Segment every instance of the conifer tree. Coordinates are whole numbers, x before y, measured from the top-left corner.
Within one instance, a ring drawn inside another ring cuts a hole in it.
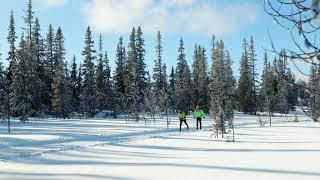
[[[192,86],[193,84],[193,104],[201,104],[205,110],[208,110],[209,100],[208,102],[209,97],[208,96],[208,80],[207,63],[207,59],[205,54],[205,50],[202,46],[198,46],[196,44],[194,52],[193,73]]]
[[[65,118],[68,114],[70,109],[70,107],[68,104],[70,100],[69,91],[69,83],[66,76],[64,61],[65,61],[65,56],[64,39],[61,28],[59,27],[56,34],[55,39],[54,60],[55,58],[54,65],[54,72],[53,81],[51,85],[52,89],[52,111],[56,116],[61,118],[61,117]]]
[[[248,49],[248,45],[245,39],[244,38],[243,47],[243,52],[241,57],[240,66],[240,75],[238,89],[239,110],[245,113],[255,114],[255,108],[254,96],[255,98],[254,91],[254,83],[252,73],[252,66],[249,60]]]
[[[126,92],[127,108],[129,112],[134,113],[138,122],[138,113],[144,111],[145,105],[145,100],[144,96],[147,85],[146,80],[146,75],[144,59],[145,52],[144,45],[144,40],[142,36],[142,31],[140,27],[138,27],[137,31],[133,27],[130,37],[130,41],[128,47],[128,53],[126,65]]]
[[[166,70],[167,68],[165,62],[161,68],[162,70],[162,75],[161,79],[162,79],[161,81],[163,82],[163,86],[160,90],[159,99],[159,108],[160,112],[166,112],[167,114],[168,106],[167,108],[168,104],[168,99],[167,78]]]
[[[7,111],[6,104],[7,100],[6,99],[6,73],[2,64],[2,55],[0,52],[0,103],[1,101],[0,106],[0,117],[2,117],[7,114],[6,109]]]
[[[222,133],[222,134],[226,133],[226,124],[228,121],[229,128],[233,129],[233,113],[235,106],[234,102],[235,100],[235,81],[231,67],[232,62],[230,57],[229,52],[224,49],[224,44],[222,41],[214,43],[214,37],[212,41],[213,48],[212,46],[212,63],[211,74],[210,81],[211,79],[210,88],[211,104],[210,113],[213,117],[216,125],[216,129]]]
[[[137,91],[137,107],[138,112],[143,112],[145,108],[145,96],[144,98],[145,93],[144,93],[147,87],[147,80],[146,73],[147,75],[145,60],[145,50],[144,46],[145,46],[143,37],[143,33],[141,27],[139,26],[136,33],[136,46],[137,60],[136,73],[137,71],[136,77]]]
[[[22,116],[29,115],[33,112],[30,111],[31,107],[30,99],[28,97],[27,87],[26,83],[28,83],[29,79],[27,75],[28,71],[28,65],[25,58],[27,55],[26,49],[27,47],[26,42],[24,36],[24,34],[22,34],[18,49],[17,50],[17,63],[13,66],[12,81],[10,88],[10,104],[11,110],[14,116]]]
[[[259,99],[260,105],[259,103],[260,111],[264,112],[268,112],[271,117],[272,112],[274,111],[276,98],[275,96],[274,85],[275,78],[274,73],[271,68],[270,62],[268,60],[267,52],[265,52],[264,55],[264,66],[262,74],[260,88],[259,95]]]
[[[114,114],[118,114],[121,110],[124,114],[123,110],[125,101],[125,95],[126,91],[125,82],[126,71],[125,67],[126,57],[126,53],[125,48],[123,44],[123,40],[121,36],[119,39],[119,41],[117,46],[116,55],[116,68],[114,74],[113,80],[114,86],[115,99],[115,103]]]
[[[96,87],[97,93],[96,91],[97,101],[97,109],[101,111],[106,109],[107,99],[107,97],[106,93],[107,89],[106,84],[107,86],[106,80],[104,59],[103,50],[103,45],[101,33],[99,37],[98,54],[98,63],[96,71]]]
[[[89,116],[93,117],[96,111],[96,90],[95,73],[94,62],[95,58],[94,41],[92,40],[92,36],[90,27],[88,26],[86,30],[85,37],[85,45],[83,50],[82,53],[84,59],[83,66],[83,80],[81,98],[81,106],[82,112],[87,113],[88,113]]]
[[[125,92],[126,108],[127,112],[132,113],[138,113],[138,96],[138,85],[136,80],[138,75],[137,68],[137,60],[136,39],[136,31],[134,27],[131,32],[128,46],[127,59],[125,66]]]
[[[11,98],[10,96],[11,86],[13,82],[12,81],[14,69],[14,66],[15,68],[17,63],[16,60],[16,45],[15,47],[16,38],[15,21],[13,13],[13,11],[11,11],[9,20],[8,35],[7,39],[9,46],[8,58],[7,59],[9,63],[8,72],[7,71],[6,82],[6,107],[8,115],[12,115],[11,111],[10,102]]]
[[[109,63],[109,61],[108,56],[106,51],[105,53],[104,58],[105,66],[104,73],[106,92],[105,90],[106,98],[106,109],[110,111],[114,111],[115,107],[114,105],[115,101],[113,83],[112,81],[111,70]]]
[[[319,91],[320,83],[320,66],[318,65],[313,65],[311,68],[310,78],[309,79],[308,86],[310,94],[309,100],[309,104],[308,105],[310,110],[309,111],[307,114],[316,122],[318,122],[320,117],[320,89]]]
[[[33,15],[34,13],[32,9],[32,1],[30,0],[27,5],[27,9],[24,17],[25,23],[24,29],[26,33],[26,38],[22,37],[17,58],[17,64],[18,68],[15,68],[13,75],[18,77],[13,77],[13,79],[18,79],[17,82],[22,82],[14,85],[15,89],[15,93],[22,92],[14,95],[16,96],[13,101],[15,102],[14,105],[15,112],[19,113],[21,115],[34,116],[38,114],[41,109],[41,100],[40,102],[41,96],[39,92],[41,85],[41,80],[37,71],[39,67],[39,63],[36,60],[35,42],[34,38],[33,29],[34,22]]]
[[[257,87],[256,83],[258,82],[257,80],[258,74],[256,68],[256,63],[257,59],[256,58],[256,54],[254,45],[253,36],[251,36],[250,42],[248,55],[249,61],[249,65],[251,73],[251,80],[253,84],[253,92],[252,90],[251,98],[253,98],[252,105],[253,109],[252,107],[253,114],[256,114],[257,110]]]
[[[158,110],[160,110],[160,92],[164,87],[163,76],[163,72],[162,53],[163,49],[162,44],[162,39],[160,31],[159,30],[157,34],[156,47],[156,55],[155,62],[154,60],[155,65],[153,69],[153,73],[154,89],[153,87],[154,91],[156,100],[155,100],[157,107]]]
[[[47,105],[50,104],[49,94],[51,93],[49,91],[45,91],[47,90],[45,82],[46,82],[46,72],[44,64],[44,58],[45,54],[44,43],[43,39],[40,33],[41,30],[40,25],[38,18],[36,18],[35,21],[32,34],[33,34],[33,42],[34,46],[33,51],[33,61],[35,61],[36,67],[36,73],[38,78],[38,82],[36,83],[37,87],[38,88],[34,90],[36,95],[38,99],[37,100],[39,105],[38,112],[42,114],[49,113],[50,106]]]
[[[9,46],[8,58],[7,59],[9,63],[8,73],[7,78],[8,87],[10,86],[12,82],[12,78],[13,68],[15,66],[16,62],[16,48],[15,44],[16,40],[17,36],[16,38],[15,22],[14,18],[13,11],[11,11],[9,23],[8,32],[8,36],[7,38]]]
[[[75,54],[72,61],[72,63],[70,75],[71,91],[72,95],[71,102],[72,112],[78,112],[79,110],[80,101],[79,97],[80,95],[78,90],[80,85],[78,83],[78,72],[76,60]]]
[[[191,96],[192,94],[191,86],[192,88],[191,81],[191,74],[190,69],[187,63],[184,50],[184,43],[182,39],[182,37],[179,43],[179,45],[178,53],[179,53],[178,57],[178,61],[176,69],[175,96],[175,105],[177,110],[182,110],[188,113],[191,108],[192,98]]]
[[[175,96],[174,98],[175,92],[175,72],[174,67],[172,67],[171,72],[169,76],[168,93],[168,108],[172,111],[176,110],[175,109]]]

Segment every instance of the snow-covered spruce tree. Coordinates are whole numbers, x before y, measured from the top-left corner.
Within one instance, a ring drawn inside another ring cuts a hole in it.
[[[151,118],[153,118],[155,124],[155,114],[157,110],[157,102],[155,101],[159,98],[156,98],[156,94],[154,89],[156,86],[151,81],[151,77],[148,71],[147,74],[147,88],[145,92],[145,97],[146,107],[145,111],[151,114]]]
[[[79,110],[80,101],[79,97],[80,95],[78,89],[79,88],[78,81],[78,72],[76,60],[75,54],[72,61],[70,76],[71,90],[72,95],[71,96],[71,108],[72,106],[71,112],[78,112]],[[80,85],[81,87],[81,84]]]
[[[6,92],[8,100],[7,102],[11,101],[10,100],[10,95],[9,97],[10,91],[10,87],[12,83],[13,68],[16,66],[16,45],[15,47],[16,37],[15,22],[13,12],[12,10],[10,16],[9,20],[8,35],[7,39],[9,46],[8,56],[7,59],[9,64],[8,71],[6,79],[7,88],[6,89],[7,92]],[[8,111],[10,111],[10,107],[9,102],[7,105]],[[7,112],[9,113],[12,114],[10,113],[12,112]]]
[[[114,105],[115,101],[113,85],[111,74],[111,68],[109,64],[109,61],[108,56],[106,51],[105,50],[104,58],[105,68],[103,72],[104,72],[105,83],[106,91],[105,89],[106,99],[106,109],[110,111],[114,111],[115,106]]]
[[[270,116],[273,112],[275,107],[276,95],[274,89],[274,79],[275,81],[274,73],[271,68],[270,62],[268,60],[267,52],[265,52],[264,55],[264,66],[262,74],[260,87],[259,94],[259,107],[260,111],[264,112],[268,112]]]
[[[229,122],[229,127],[233,129],[233,113],[235,106],[234,102],[235,98],[234,99],[235,93],[235,81],[231,67],[232,62],[229,54],[224,48],[224,44],[222,41],[214,43],[214,39],[213,38],[212,58],[212,64],[210,82],[211,80],[210,87],[211,105],[210,112],[211,116],[215,119],[216,129],[223,134],[226,133],[226,122]]]
[[[137,113],[138,109],[137,108],[138,104],[137,99],[138,94],[137,89],[138,91],[138,86],[136,81],[137,73],[137,61],[136,40],[136,31],[134,27],[131,32],[130,37],[127,53],[127,59],[125,65],[125,108],[127,113]]]
[[[34,53],[33,60],[37,62],[37,67],[36,71],[38,78],[39,76],[38,88],[40,89],[35,90],[37,95],[38,101],[37,99],[39,105],[38,114],[45,114],[49,113],[49,110],[50,106],[48,106],[50,99],[48,98],[50,93],[51,92],[47,91],[46,84],[46,72],[45,68],[44,63],[45,52],[44,41],[40,33],[41,30],[40,25],[38,18],[36,18],[35,21],[33,28],[33,40],[34,44],[33,55]]]
[[[137,93],[138,92],[137,96],[137,100],[138,104],[137,103],[138,112],[143,112],[145,108],[145,102],[144,93],[147,87],[147,82],[146,73],[147,75],[145,60],[145,51],[144,46],[145,46],[143,37],[143,33],[141,27],[139,26],[136,33],[136,44],[137,60],[136,73],[137,71],[136,78],[138,91],[137,89]]]
[[[44,100],[45,101],[49,112],[51,113],[52,109],[52,105],[51,101],[52,97],[52,90],[51,85],[53,81],[54,71],[54,38],[55,40],[54,34],[54,30],[51,24],[50,24],[48,28],[48,33],[47,31],[46,38],[44,44],[45,48],[44,57],[44,63],[45,74],[43,78],[45,79],[44,84],[45,87],[42,89],[46,92],[48,92],[47,95]]]
[[[240,62],[240,76],[238,84],[238,92],[239,110],[243,112],[244,113],[254,114],[255,112],[255,108],[254,96],[255,98],[254,89],[254,81],[252,77],[252,66],[249,59],[248,48],[247,50],[248,45],[245,39],[244,38],[243,45],[243,51]]]
[[[123,39],[121,36],[117,45],[116,56],[116,67],[113,78],[114,90],[115,95],[114,112],[115,116],[121,112],[124,113],[125,108],[124,105],[126,101],[125,100],[125,91],[126,93],[125,82],[126,71],[125,67],[126,57],[126,53],[125,48],[123,44]]]
[[[186,112],[186,113],[190,111],[191,107],[192,99],[192,93],[191,74],[190,69],[187,63],[184,50],[184,43],[182,39],[182,37],[179,43],[179,45],[178,53],[179,53],[177,61],[178,61],[176,69],[176,73],[175,92],[175,105],[177,110],[182,110]]]
[[[83,81],[83,72],[82,74],[83,67],[81,63],[79,64],[78,73],[76,87],[76,93],[78,96],[78,111],[76,112],[80,112],[82,111],[81,106],[81,95],[83,90],[82,86],[83,87],[82,85]]]
[[[103,50],[103,45],[101,33],[99,37],[98,54],[98,63],[96,71],[96,89],[97,105],[97,109],[100,111],[106,110],[107,101],[107,97],[106,93],[107,89],[106,84],[107,86],[105,72],[105,68]]]
[[[5,116],[7,114],[6,109],[7,111],[6,104],[7,100],[6,99],[6,85],[7,87],[6,80],[6,73],[2,64],[2,55],[0,52],[0,118]]]
[[[296,81],[295,77],[290,68],[288,68],[288,71],[286,73],[286,78],[288,82],[288,89],[287,100],[289,108],[289,110],[293,110],[294,111],[296,106],[298,103],[298,91],[299,87],[296,83]]]
[[[44,62],[47,73],[50,79],[48,80],[52,81],[52,80],[54,73],[54,38],[54,30],[51,24],[50,23],[48,30],[45,41],[45,60]],[[51,82],[47,82],[48,83],[52,84],[51,83]]]
[[[144,111],[145,106],[144,102],[145,100],[144,96],[144,92],[146,88],[146,75],[144,59],[145,52],[144,47],[144,41],[142,36],[142,32],[139,26],[136,33],[135,28],[133,28],[130,37],[130,41],[128,47],[127,59],[126,66],[126,70],[125,85],[126,89],[125,91],[127,104],[126,105],[127,111],[130,113],[134,113],[138,122],[138,114]]]
[[[285,52],[283,51],[282,50],[281,54],[284,53],[284,54],[279,56],[279,58],[275,60],[274,64],[275,68],[274,69],[276,72],[276,85],[274,86],[277,86],[277,101],[276,108],[278,112],[283,113],[288,113],[289,109],[288,98],[287,100],[288,95],[289,85],[287,80],[287,60],[285,56]]]
[[[8,31],[8,35],[7,39],[9,46],[8,56],[7,58],[9,65],[7,72],[6,81],[6,90],[5,88],[6,94],[5,103],[7,113],[10,117],[12,115],[11,111],[10,102],[10,89],[12,82],[12,77],[14,69],[13,69],[16,65],[16,48],[15,43],[16,39],[15,22],[14,18],[13,11],[11,11],[9,21]]]
[[[169,76],[168,93],[168,107],[170,111],[174,111],[175,109],[175,96],[174,98],[175,92],[175,72],[174,67],[172,67],[171,72]]]
[[[256,67],[256,63],[257,59],[256,54],[256,49],[255,51],[253,36],[251,36],[250,41],[248,52],[249,64],[250,69],[251,73],[251,80],[253,84],[252,99],[253,97],[252,105],[253,109],[252,107],[253,114],[256,114],[258,106],[257,95],[257,91],[258,75]]]
[[[25,58],[27,55],[26,49],[27,47],[25,39],[24,34],[22,34],[18,49],[17,50],[16,62],[17,62],[13,67],[12,78],[12,82],[10,86],[10,104],[11,110],[14,116],[28,115],[31,114],[30,109],[31,109],[31,105],[29,97],[27,93],[27,87],[26,83],[30,82],[29,81],[28,72],[28,66]]]
[[[320,67],[319,65],[315,65],[311,67],[311,71],[309,80],[308,85],[310,96],[308,100],[309,102],[308,107],[309,105],[309,111],[307,111],[307,114],[316,122],[318,122],[320,117],[320,76]]]
[[[163,72],[162,53],[163,49],[162,44],[162,39],[160,31],[159,30],[157,34],[156,47],[156,55],[155,62],[154,60],[155,65],[153,69],[153,78],[154,84],[153,82],[154,87],[153,87],[155,95],[156,100],[155,100],[157,107],[157,111],[162,111],[164,110],[160,108],[160,93],[161,91],[164,87],[165,82],[164,81],[164,75],[162,75],[166,72]]]
[[[69,117],[70,114],[73,110],[73,108],[71,104],[72,100],[72,87],[70,71],[68,66],[68,62],[66,60],[64,63],[64,73],[63,90],[63,103],[64,113],[64,117]]]
[[[39,67],[39,64],[36,60],[35,42],[34,38],[33,29],[34,21],[33,16],[34,12],[32,10],[32,1],[30,0],[28,1],[26,13],[24,18],[25,22],[24,30],[26,34],[26,38],[22,37],[18,52],[17,61],[17,68],[15,68],[13,75],[13,81],[17,81],[12,91],[15,97],[13,97],[12,101],[14,105],[12,107],[17,114],[17,115],[30,116],[34,116],[38,114],[41,109],[41,103],[40,99],[41,97],[39,92],[41,89],[41,80],[37,71]]]
[[[40,39],[41,38],[34,36],[39,34],[39,32],[34,32],[35,28],[36,30],[40,29],[40,28],[36,26],[34,18],[34,12],[32,6],[32,1],[30,0],[29,1],[27,5],[27,9],[25,12],[25,18],[24,16],[25,25],[24,29],[26,33],[26,47],[25,51],[26,51],[25,61],[27,66],[26,73],[27,78],[25,80],[27,96],[25,97],[28,99],[27,103],[31,103],[28,110],[27,115],[33,115],[31,116],[37,115],[42,108],[41,101],[41,80],[40,75],[38,71],[40,66],[38,61],[37,60],[37,48],[38,44],[36,44],[36,38]]]
[[[193,66],[193,71],[192,76],[193,76],[192,80],[193,100],[193,104],[201,104],[205,110],[208,110],[209,105],[208,88],[208,84],[207,59],[205,54],[205,50],[203,47],[199,46],[196,45],[194,50],[193,63],[192,68]]]
[[[70,92],[70,82],[67,76],[65,76],[69,74],[67,69],[64,64],[65,58],[64,38],[62,32],[60,26],[57,30],[55,38],[54,58],[55,60],[53,65],[54,67],[54,72],[53,81],[51,85],[52,89],[52,113],[56,115],[56,117],[63,118],[67,117],[70,111],[70,99],[71,101]]]
[[[95,116],[96,110],[96,92],[95,71],[94,62],[95,58],[94,41],[92,40],[92,36],[90,27],[88,26],[86,30],[85,37],[85,44],[82,53],[84,59],[83,64],[83,77],[82,92],[80,96],[81,104],[81,108],[82,112],[86,113],[91,117]]]
[[[162,72],[162,76],[161,79],[162,77],[163,86],[160,91],[159,98],[159,106],[160,112],[164,113],[164,111],[167,115],[168,111],[168,85],[167,81],[168,81],[166,70],[167,72],[167,68],[165,63],[163,63],[162,70],[163,74]]]

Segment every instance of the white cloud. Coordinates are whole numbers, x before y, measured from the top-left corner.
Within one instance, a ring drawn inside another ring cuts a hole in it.
[[[38,0],[40,4],[46,7],[57,7],[62,6],[66,4],[67,0]]]
[[[154,32],[158,30],[169,32],[193,32],[211,34],[211,33],[220,34],[238,31],[241,27],[255,22],[258,14],[258,9],[256,5],[248,4],[232,4],[221,7],[218,7],[213,3],[207,0],[88,0],[82,4],[82,10],[84,14],[86,22],[96,30],[102,32],[125,32],[130,31],[133,26],[141,25],[146,32]]]

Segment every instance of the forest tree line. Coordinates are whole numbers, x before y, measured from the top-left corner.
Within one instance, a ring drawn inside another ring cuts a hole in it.
[[[35,116],[53,115],[64,118],[73,114],[78,113],[92,117],[98,112],[104,111],[112,113],[115,117],[120,114],[133,115],[164,113],[170,113],[179,110],[189,112],[198,104],[219,123],[225,125],[225,119],[232,119],[234,109],[249,114],[255,114],[259,112],[274,112],[287,113],[298,105],[309,107],[315,121],[319,120],[320,97],[318,93],[299,88],[301,84],[319,89],[320,83],[320,67],[315,66],[311,68],[312,75],[307,83],[302,81],[297,82],[288,65],[288,61],[285,55],[285,51],[271,61],[267,51],[264,55],[264,64],[262,73],[259,77],[256,67],[257,58],[253,36],[249,41],[243,40],[239,80],[235,79],[232,68],[232,59],[222,40],[216,40],[213,35],[211,49],[207,50],[202,45],[195,45],[192,66],[188,65],[185,52],[183,39],[180,40],[177,56],[177,66],[169,69],[170,74],[167,74],[167,67],[162,55],[163,51],[161,32],[157,32],[153,72],[148,71],[145,62],[145,44],[141,27],[133,27],[127,45],[123,41],[121,36],[116,47],[115,71],[111,70],[107,53],[104,48],[101,34],[98,43],[94,42],[91,30],[88,25],[85,34],[84,45],[80,64],[78,64],[75,55],[72,60],[67,60],[64,45],[65,38],[61,28],[50,25],[44,37],[41,32],[40,22],[34,13],[31,0],[29,0],[24,16],[24,24],[21,36],[17,38],[15,21],[13,12],[10,13],[7,40],[9,46],[9,53],[0,55],[2,59],[8,61],[9,66],[4,68],[0,60],[0,115],[4,117]],[[212,65],[208,68],[208,59]]]

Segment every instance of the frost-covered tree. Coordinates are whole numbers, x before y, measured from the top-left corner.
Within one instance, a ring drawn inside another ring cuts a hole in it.
[[[46,72],[45,68],[44,63],[45,52],[44,41],[40,33],[41,30],[40,25],[38,18],[36,18],[35,21],[32,34],[33,34],[33,41],[34,45],[33,52],[33,61],[36,61],[36,72],[39,79],[37,80],[39,81],[37,84],[38,89],[36,90],[35,91],[38,99],[37,100],[39,105],[38,112],[42,114],[49,113],[50,107],[48,104],[50,104],[50,99],[48,98],[50,93],[51,92],[47,91],[46,84]]]
[[[12,82],[13,84],[12,79],[14,68],[14,66],[15,68],[17,63],[16,60],[16,45],[15,47],[16,37],[15,22],[14,18],[13,11],[11,11],[9,21],[8,31],[8,35],[7,39],[9,46],[8,56],[7,58],[9,65],[7,74],[6,79],[6,98],[5,105],[7,110],[7,114],[12,115],[11,111],[10,102],[11,97],[10,96],[10,89]]]
[[[120,112],[124,113],[125,94],[126,92],[125,82],[126,72],[125,66],[126,60],[126,53],[125,48],[123,44],[123,39],[121,36],[117,45],[116,54],[116,67],[113,78],[114,90],[115,95],[114,114],[118,114]]]
[[[159,30],[157,34],[156,47],[156,55],[155,62],[154,60],[155,65],[153,69],[153,78],[154,84],[153,82],[154,87],[153,88],[155,95],[156,100],[155,100],[157,107],[157,108],[159,111],[163,111],[163,109],[160,101],[160,97],[161,91],[166,91],[164,90],[165,88],[165,73],[163,70],[163,65],[164,65],[162,61],[163,61],[162,56],[163,49],[162,44],[162,39],[160,31]]]
[[[276,96],[274,89],[274,84],[275,78],[274,73],[271,68],[270,62],[268,60],[267,52],[265,52],[264,55],[264,64],[263,71],[261,77],[261,81],[259,95],[259,107],[260,111],[264,112],[268,112],[270,116],[274,110],[275,106]]]
[[[127,111],[131,113],[135,113],[138,121],[138,113],[144,111],[144,103],[145,99],[144,97],[145,93],[144,92],[147,86],[146,79],[146,73],[144,59],[145,52],[144,47],[144,40],[142,36],[142,31],[140,27],[138,27],[137,31],[133,27],[130,37],[130,41],[128,47],[126,67],[126,72],[125,83],[126,91],[125,89]]]
[[[174,67],[172,67],[171,72],[169,76],[168,90],[168,108],[172,111],[174,111],[175,107],[175,96],[174,98],[175,92],[175,72]]]
[[[131,32],[128,47],[127,55],[127,59],[125,65],[125,98],[126,102],[125,107],[128,113],[137,113],[138,109],[137,110],[138,102],[138,97],[137,99],[138,94],[137,89],[138,91],[138,87],[136,79],[137,75],[137,62],[136,41],[136,31],[134,27]]]
[[[308,107],[309,105],[309,111],[306,113],[316,122],[318,122],[320,117],[320,90],[319,92],[320,84],[320,66],[318,65],[316,66],[312,66],[309,80],[308,85],[310,96],[308,100],[309,102]]]
[[[9,48],[8,55],[7,59],[9,63],[7,78],[7,87],[11,87],[10,86],[12,82],[12,78],[13,68],[15,66],[16,62],[16,45],[15,47],[16,38],[15,21],[13,13],[13,11],[11,11],[9,22],[8,33],[7,42],[8,40]]]
[[[148,71],[147,74],[147,88],[145,92],[145,97],[146,107],[145,111],[151,114],[151,116],[155,123],[155,114],[157,110],[157,102],[156,102],[158,98],[156,98],[156,94],[154,89],[155,87],[155,86],[151,81],[151,77]]]
[[[107,100],[107,95],[106,93],[107,89],[106,85],[107,85],[106,81],[105,68],[105,64],[103,50],[103,45],[101,33],[99,37],[98,54],[98,64],[96,70],[96,88],[97,106],[98,110],[103,111],[101,110],[106,110]]]
[[[178,61],[176,69],[175,80],[175,105],[177,110],[182,110],[188,113],[191,108],[192,98],[191,72],[186,60],[186,56],[184,50],[184,43],[182,39],[182,37],[179,43],[178,56],[177,62]]]
[[[145,107],[145,103],[144,92],[146,90],[147,86],[147,80],[146,73],[147,75],[145,60],[145,50],[144,46],[145,46],[143,37],[143,33],[141,27],[139,26],[136,33],[136,45],[137,61],[136,72],[137,72],[136,76],[137,92],[137,99],[138,105],[137,107],[139,112],[143,112]]]
[[[71,87],[68,70],[64,63],[65,59],[65,55],[64,40],[63,34],[61,29],[60,26],[57,30],[55,38],[54,59],[55,59],[54,64],[54,72],[53,81],[51,85],[52,89],[52,113],[53,113],[58,117],[63,117],[63,118],[67,117],[71,110],[71,104],[70,106],[71,96]]]
[[[12,100],[11,101],[12,108],[16,115],[23,115],[34,116],[41,112],[41,95],[39,92],[41,89],[41,80],[38,73],[39,67],[39,63],[36,59],[36,45],[34,36],[33,32],[34,22],[32,6],[32,1],[30,0],[27,5],[27,10],[25,11],[25,15],[24,19],[25,23],[24,29],[27,37],[22,36],[18,51],[17,52],[17,65],[13,68],[14,70],[12,77],[12,81],[17,81],[10,87]]]
[[[255,93],[254,94],[255,85],[254,80],[252,74],[252,65],[249,58],[248,49],[248,44],[244,38],[243,45],[243,51],[240,62],[240,76],[238,84],[238,92],[239,110],[245,113],[247,113],[254,114],[255,112],[255,101],[254,103]]]
[[[96,111],[96,90],[95,71],[94,62],[95,58],[94,41],[93,41],[90,27],[88,26],[86,30],[85,37],[85,44],[82,53],[84,59],[83,64],[83,77],[82,90],[80,98],[81,100],[81,108],[82,112],[87,113],[88,113],[89,116],[93,117]]]
[[[253,89],[251,97],[252,99],[253,97],[252,106],[253,107],[252,110],[255,115],[257,111],[257,81],[258,75],[256,67],[256,63],[257,59],[256,56],[256,52],[254,44],[253,36],[251,36],[250,41],[249,47],[248,49],[248,53],[249,65],[251,73],[251,80],[253,84]]]
[[[10,86],[10,105],[13,116],[28,115],[35,113],[31,111],[31,102],[30,104],[31,99],[30,99],[27,91],[30,90],[26,87],[28,87],[27,83],[29,83],[30,79],[28,76],[28,68],[29,68],[25,58],[27,55],[26,49],[27,47],[24,35],[22,35],[21,38],[18,49],[17,50],[17,62],[13,67],[12,78],[12,82]]]
[[[192,76],[193,76],[192,80],[193,100],[193,104],[198,104],[202,105],[205,110],[208,110],[209,105],[208,86],[208,81],[207,58],[205,54],[205,50],[203,47],[199,46],[196,45],[194,50],[193,63],[192,68],[193,66],[193,71]]]
[[[224,43],[221,41],[214,42],[214,38],[213,37],[212,48],[212,54],[211,58],[212,60],[212,64],[210,80],[210,90],[211,102],[210,113],[214,120],[215,120],[216,128],[219,131],[223,134],[226,133],[226,123],[229,122],[229,127],[233,129],[233,113],[235,106],[234,102],[235,100],[235,81],[231,67],[232,63],[229,53],[224,48]]]
[[[7,114],[6,101],[7,103],[6,96],[6,86],[7,88],[6,79],[6,73],[2,64],[2,55],[0,52],[0,117],[2,117]]]
[[[105,89],[106,99],[106,109],[110,111],[115,109],[114,105],[115,101],[113,85],[111,74],[111,69],[109,64],[109,60],[108,57],[107,52],[105,52],[104,57],[105,68],[103,72],[104,72],[105,83],[106,91]]]
[[[159,102],[158,100],[159,104],[158,103],[160,112],[166,112],[167,114],[168,108],[168,85],[167,80],[168,82],[167,73],[166,74],[167,68],[165,62],[162,67],[162,76],[161,78],[163,83],[163,87],[160,89],[159,96]]]
[[[80,98],[79,86],[81,86],[81,84],[78,84],[78,72],[76,60],[75,54],[72,61],[70,76],[71,90],[72,95],[71,96],[71,102],[72,112],[78,112],[79,110],[80,101],[79,96]]]

